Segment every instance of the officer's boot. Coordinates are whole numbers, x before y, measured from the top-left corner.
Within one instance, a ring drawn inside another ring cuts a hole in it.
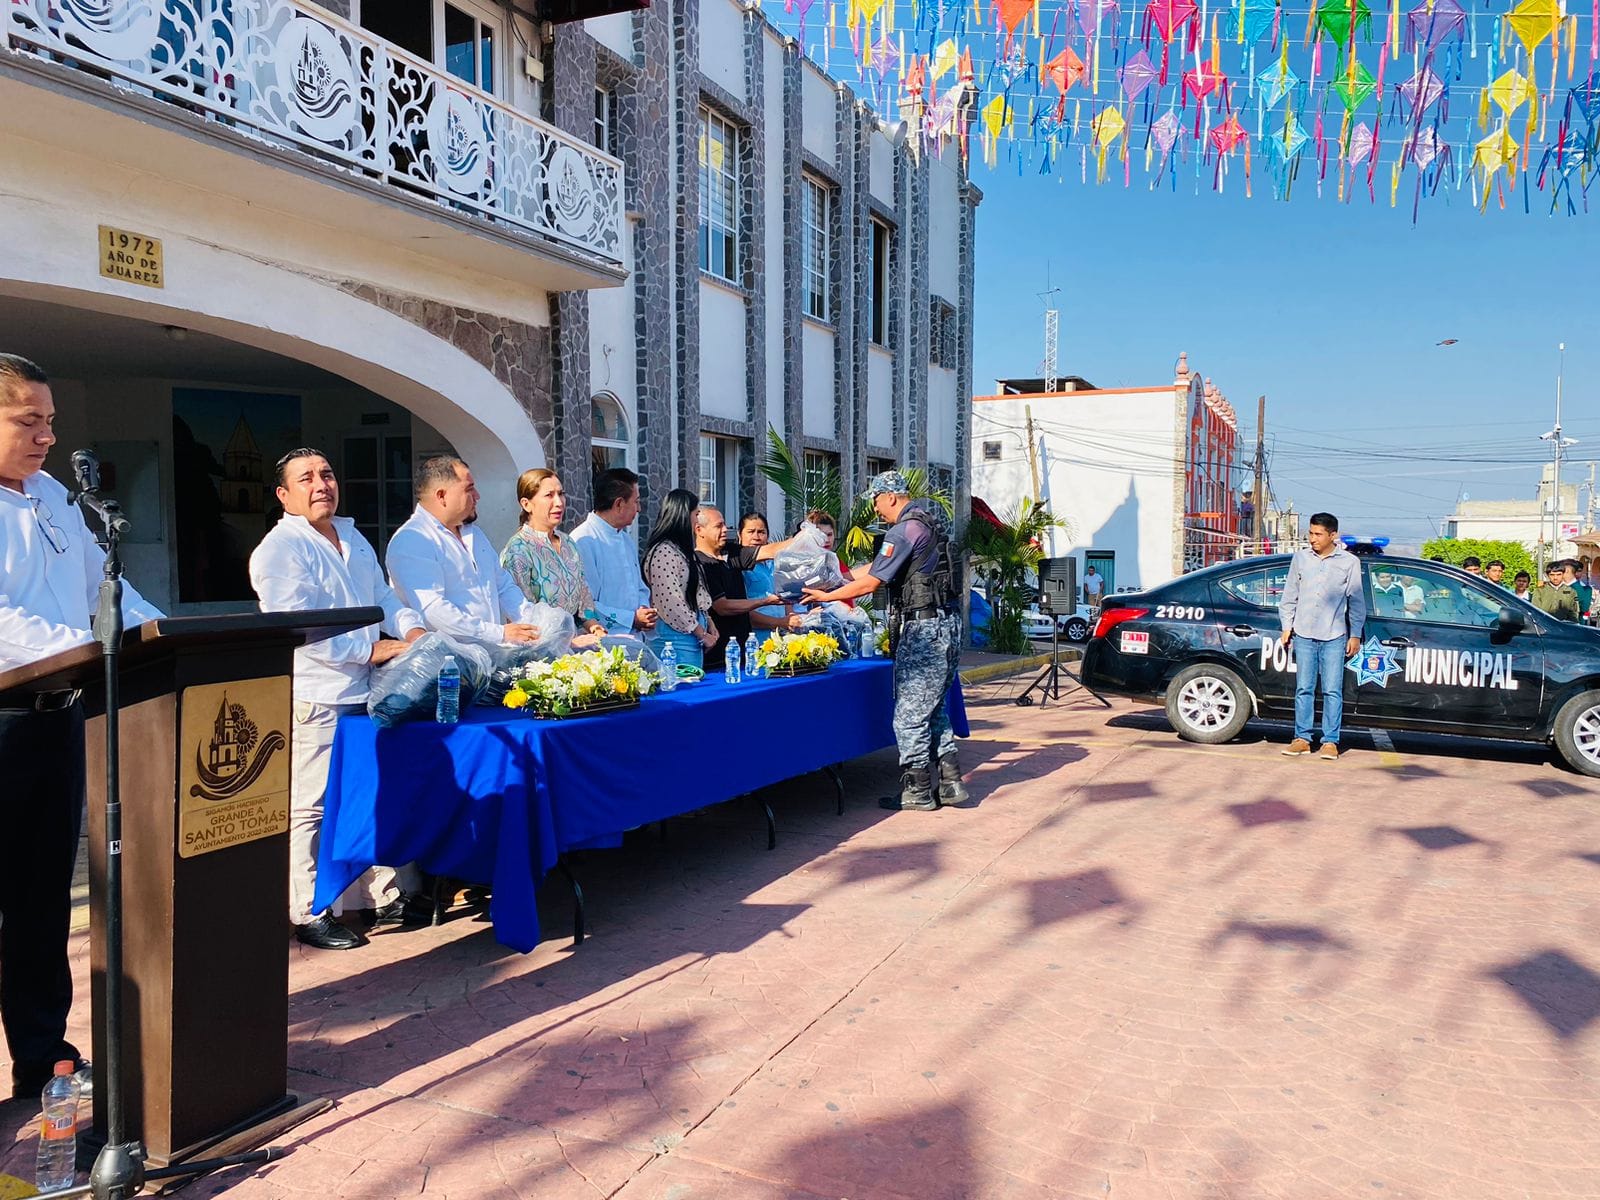
[[[939,800],[934,792],[930,769],[905,768],[901,778],[902,790],[898,796],[883,797],[878,802],[880,807],[892,811],[912,810],[923,811],[935,811],[939,806]]]
[[[938,759],[938,798],[941,805],[954,806],[964,803],[968,798],[968,793],[962,782],[961,771],[956,753],[952,752]]]

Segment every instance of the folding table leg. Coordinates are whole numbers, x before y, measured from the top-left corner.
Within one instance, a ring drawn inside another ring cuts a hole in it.
[[[845,790],[841,772],[837,765],[831,765],[824,768],[825,773],[829,776],[835,785],[837,794],[836,815],[844,815]]]
[[[586,924],[584,898],[582,889],[564,858],[557,861],[556,867],[569,882],[574,898],[574,946],[581,945],[585,939]]]
[[[436,927],[442,923],[444,911],[446,906],[445,889],[445,877],[435,875],[432,880],[431,895],[431,916],[430,925]]]
[[[775,816],[769,804],[765,800],[761,801],[767,825],[768,843],[767,848],[770,852],[776,848],[776,829]]]

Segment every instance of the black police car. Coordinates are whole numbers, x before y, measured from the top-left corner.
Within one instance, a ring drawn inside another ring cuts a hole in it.
[[[1551,618],[1507,590],[1452,566],[1416,558],[1362,557],[1368,614],[1360,653],[1350,660],[1344,676],[1345,725],[1553,743],[1572,768],[1600,777],[1600,630]],[[1083,659],[1082,681],[1098,692],[1164,699],[1168,718],[1181,738],[1219,744],[1237,736],[1251,717],[1292,720],[1295,680],[1293,652],[1282,645],[1278,607],[1291,558],[1285,555],[1240,560],[1184,576],[1154,589],[1108,596]]]

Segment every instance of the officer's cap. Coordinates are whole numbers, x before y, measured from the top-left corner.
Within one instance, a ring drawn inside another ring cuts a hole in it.
[[[896,469],[879,473],[871,479],[864,493],[864,498],[871,500],[880,495],[910,495],[910,485],[905,475]]]

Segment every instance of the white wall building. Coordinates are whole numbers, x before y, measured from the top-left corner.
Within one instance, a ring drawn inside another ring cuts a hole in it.
[[[973,409],[972,493],[1004,516],[1034,492],[1033,471],[1037,470],[1039,498],[1071,527],[1052,533],[1048,556],[1076,558],[1078,584],[1093,564],[1110,589],[1152,587],[1203,563],[1232,557],[1236,541],[1236,489],[1230,484],[1237,425],[1223,395],[1189,368],[1184,354],[1171,384],[1142,388],[1102,389],[1085,386],[1050,394],[1000,394],[976,397]],[[1035,462],[1028,456],[1030,424]]]
[[[1577,554],[1577,547],[1572,540],[1587,528],[1587,514],[1582,510],[1578,484],[1563,482],[1560,490],[1559,529],[1552,531],[1555,514],[1554,467],[1546,465],[1543,469],[1535,498],[1504,500],[1461,500],[1444,523],[1444,536],[1460,539],[1504,540],[1519,543],[1536,555],[1541,546],[1549,547],[1554,535],[1557,544],[1545,557],[1571,557]]]

